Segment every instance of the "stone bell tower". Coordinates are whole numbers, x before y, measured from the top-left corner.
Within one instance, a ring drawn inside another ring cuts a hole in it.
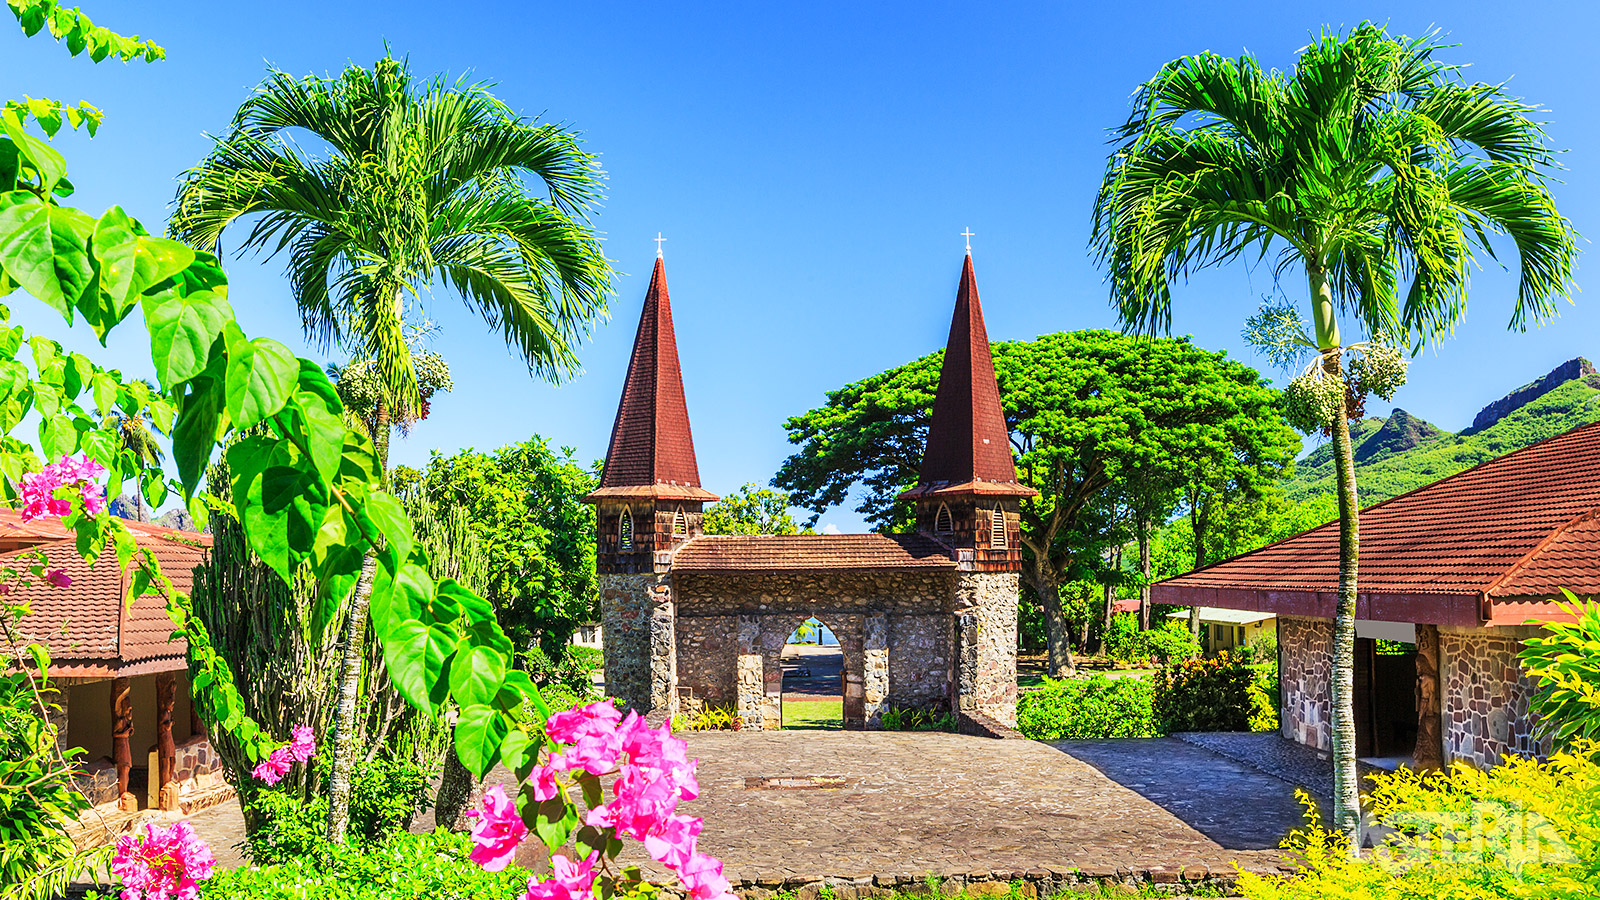
[[[956,626],[957,650],[954,707],[966,713],[981,712],[1007,725],[1015,725],[1017,616],[1020,568],[1020,502],[1038,492],[1017,481],[1003,406],[999,395],[969,247],[962,271],[918,484],[900,496],[915,502],[917,530],[947,545],[958,563],[960,585]]]
[[[604,659],[608,694],[644,715],[652,712],[672,714],[676,698],[675,608],[668,574],[673,550],[702,533],[703,504],[720,499],[701,487],[688,416],[663,261],[658,253],[639,323],[599,488],[585,499],[597,506],[597,562],[602,612]]]

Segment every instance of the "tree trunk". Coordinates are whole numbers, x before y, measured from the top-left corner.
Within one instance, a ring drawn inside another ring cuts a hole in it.
[[[343,844],[348,830],[351,777],[355,756],[356,708],[362,682],[363,656],[370,599],[376,563],[375,553],[369,551],[365,557],[348,612],[342,674],[333,740],[333,757],[329,783],[329,808],[327,837],[330,842]],[[377,407],[374,441],[381,473],[386,475],[389,419],[388,405],[380,400]]]
[[[1198,493],[1191,496],[1191,521],[1193,537],[1194,567],[1197,570],[1204,567],[1206,563],[1205,541],[1209,517],[1206,510],[1209,504],[1208,500],[1200,500]],[[1196,606],[1189,609],[1189,627],[1192,637],[1198,645],[1201,625],[1200,608]]]
[[[1037,596],[1046,629],[1049,675],[1054,678],[1059,678],[1071,673],[1075,667],[1070,645],[1070,627],[1060,602],[1059,594],[1053,572],[1047,571],[1045,565],[1036,564],[1030,582]]]
[[[1121,572],[1122,548],[1119,544],[1111,550],[1111,567],[1114,579],[1105,585],[1105,605],[1103,625],[1099,651],[1103,656],[1108,650],[1108,639],[1115,613],[1115,607],[1118,596],[1118,584],[1116,577]]]
[[[1148,631],[1151,626],[1151,617],[1150,600],[1151,596],[1150,583],[1152,571],[1150,534],[1151,524],[1147,516],[1141,515],[1137,522],[1136,529],[1142,579],[1139,593],[1140,605],[1140,629]]]
[[[1334,771],[1333,823],[1335,831],[1346,836],[1351,856],[1359,856],[1360,804],[1357,761],[1354,695],[1355,632],[1358,550],[1358,505],[1347,401],[1342,391],[1337,421],[1331,423],[1334,441],[1340,520],[1340,571],[1334,622],[1332,672],[1332,740]],[[1324,356],[1325,373],[1330,377],[1341,378],[1338,354],[1334,352]]]
[[[476,780],[460,761],[453,749],[446,752],[441,782],[435,802],[435,826],[445,828],[453,832],[466,831],[472,822],[464,813],[482,803],[482,781]]]

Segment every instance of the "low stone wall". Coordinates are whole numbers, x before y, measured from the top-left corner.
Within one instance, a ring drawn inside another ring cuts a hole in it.
[[[1278,635],[1281,691],[1280,730],[1285,738],[1322,751],[1331,751],[1331,659],[1333,628],[1332,620],[1279,616]]]
[[[837,900],[863,900],[905,894],[947,899],[962,895],[973,898],[1019,898],[1023,900],[1044,900],[1056,897],[1139,895],[1147,892],[1180,896],[1199,890],[1230,896],[1238,878],[1234,868],[1212,869],[1202,864],[1192,865],[1176,864],[1145,869],[1114,868],[1092,869],[1050,865],[1022,870],[991,871],[959,866],[942,872],[822,875],[808,874],[780,874],[731,877],[732,889],[746,900],[769,900],[781,893],[792,893],[797,900],[820,900],[825,889]],[[1254,865],[1244,869],[1257,874],[1287,874],[1291,868]]]
[[[1529,712],[1529,702],[1538,686],[1522,669],[1516,658],[1530,632],[1527,628],[1488,629],[1440,628],[1440,651],[1441,705],[1445,720],[1443,731],[1445,762],[1466,761],[1481,767],[1496,765],[1504,755],[1528,757],[1549,755],[1550,743],[1536,736],[1536,717]]]
[[[74,780],[78,792],[93,806],[116,802],[119,798],[117,773],[113,762],[103,758],[94,762],[80,763],[79,773]]]

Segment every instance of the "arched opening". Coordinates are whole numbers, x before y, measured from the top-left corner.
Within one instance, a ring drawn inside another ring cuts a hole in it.
[[[687,537],[687,521],[686,514],[683,507],[679,506],[675,511],[672,521],[671,535],[674,540],[678,540]]]
[[[816,729],[839,730],[843,728],[844,660],[840,642],[832,630],[814,615],[803,622],[789,635],[780,658],[783,673],[781,702],[783,729]]]
[[[998,507],[993,510],[991,518],[991,538],[990,543],[991,549],[1007,549],[1008,544],[1007,529],[1003,508]]]
[[[624,507],[619,522],[619,551],[628,552],[633,550],[633,542],[634,525],[630,507]]]
[[[934,529],[936,533],[943,534],[948,534],[954,532],[953,519],[951,512],[946,504],[941,503],[936,513]]]

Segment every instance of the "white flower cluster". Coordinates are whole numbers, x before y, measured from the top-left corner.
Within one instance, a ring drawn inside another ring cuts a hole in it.
[[[1306,434],[1319,430],[1333,427],[1340,415],[1345,387],[1341,378],[1324,372],[1319,366],[1292,380],[1284,391],[1283,417],[1292,427]]]
[[[1375,395],[1387,402],[1392,400],[1395,391],[1405,383],[1408,361],[1401,350],[1378,341],[1359,346],[1360,352],[1349,364],[1349,373],[1356,396]]]

